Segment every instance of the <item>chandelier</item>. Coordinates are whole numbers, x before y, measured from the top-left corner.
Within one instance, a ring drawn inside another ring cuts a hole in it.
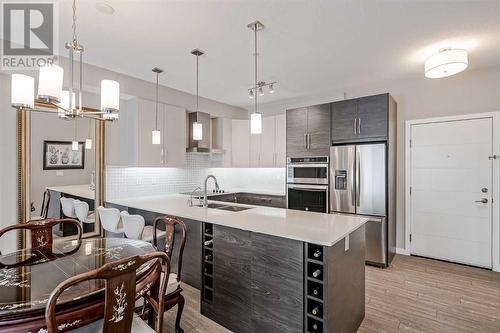
[[[77,21],[76,10],[76,0],[73,0],[73,24],[72,22],[73,36],[72,41],[65,44],[66,48],[69,52],[70,74],[70,85],[68,90],[62,90],[64,70],[59,66],[53,64],[42,67],[39,70],[37,95],[35,100],[35,89],[34,78],[30,76],[22,74],[12,74],[11,81],[11,106],[19,110],[37,112],[57,113],[58,117],[62,119],[74,119],[78,117],[84,117],[102,121],[112,121],[118,119],[120,93],[119,90],[119,83],[112,80],[101,80],[101,101],[100,110],[84,107],[82,105],[82,65],[83,67],[82,55],[84,51],[84,47],[78,42],[76,22]],[[75,57],[78,57],[78,87],[74,87],[75,69]]]
[[[258,62],[257,39],[257,31],[264,29],[264,25],[259,21],[254,21],[246,26],[254,32],[254,56],[255,68],[254,75],[254,86],[248,89],[249,98],[254,99],[254,110],[250,116],[250,128],[251,134],[262,134],[262,114],[258,110],[258,96],[264,96],[264,87],[267,87],[269,89],[269,93],[273,94],[275,90],[274,91],[274,86],[277,82],[267,82],[258,80]]]

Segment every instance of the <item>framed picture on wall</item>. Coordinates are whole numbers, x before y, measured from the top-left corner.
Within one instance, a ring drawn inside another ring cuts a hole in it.
[[[84,142],[78,142],[78,150],[72,150],[72,141],[44,141],[43,154],[43,170],[51,170],[74,169],[84,169],[85,163]]]

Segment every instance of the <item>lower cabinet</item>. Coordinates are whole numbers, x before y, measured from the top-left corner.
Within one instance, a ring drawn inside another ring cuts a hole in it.
[[[213,301],[210,302],[202,298],[201,313],[235,332],[303,332],[303,246],[302,242],[244,231],[237,229],[213,225]]]

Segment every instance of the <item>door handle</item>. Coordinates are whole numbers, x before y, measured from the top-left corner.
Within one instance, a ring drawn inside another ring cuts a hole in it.
[[[359,118],[355,118],[354,121],[354,134],[357,134],[357,119]]]
[[[305,133],[304,136],[304,146],[307,150],[307,133]]]
[[[486,198],[482,198],[481,200],[476,200],[475,202],[477,203],[481,203],[486,204],[490,201]]]
[[[361,118],[358,118],[358,134],[361,134]]]

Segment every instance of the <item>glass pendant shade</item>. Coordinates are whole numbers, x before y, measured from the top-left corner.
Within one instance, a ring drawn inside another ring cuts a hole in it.
[[[120,92],[119,87],[119,83],[115,81],[111,80],[101,80],[101,110],[104,112],[118,112],[119,108]]]
[[[64,73],[63,69],[59,66],[55,65],[49,65],[40,68],[39,74],[38,87],[38,98],[50,102],[55,103],[59,103],[61,99],[62,92],[63,78]]]
[[[77,141],[72,141],[72,150],[74,151],[78,151],[79,147],[79,142]]]
[[[88,150],[92,149],[92,139],[89,138],[85,140],[85,149]]]
[[[458,73],[466,69],[468,65],[468,55],[466,50],[460,49],[445,49],[427,59],[425,63],[425,76],[428,78],[442,78],[450,76]]]
[[[70,92],[66,90],[63,90],[61,94],[61,98],[60,103],[58,103],[61,107],[67,110],[71,109],[70,108],[70,97],[69,99]],[[73,91],[72,93],[71,104],[72,108],[76,108],[76,95]]]
[[[262,132],[262,114],[257,112],[255,112],[250,115],[250,126],[251,134],[261,134]]]
[[[202,123],[196,122],[194,122],[192,132],[193,130],[193,140],[198,140],[196,141],[202,140],[203,134],[203,128]]]
[[[26,75],[20,74],[12,74],[11,79],[11,105],[16,108],[20,107],[29,108],[34,108],[34,78]]]
[[[152,131],[152,144],[155,145],[160,145],[161,141],[161,131],[157,129],[156,129]]]

